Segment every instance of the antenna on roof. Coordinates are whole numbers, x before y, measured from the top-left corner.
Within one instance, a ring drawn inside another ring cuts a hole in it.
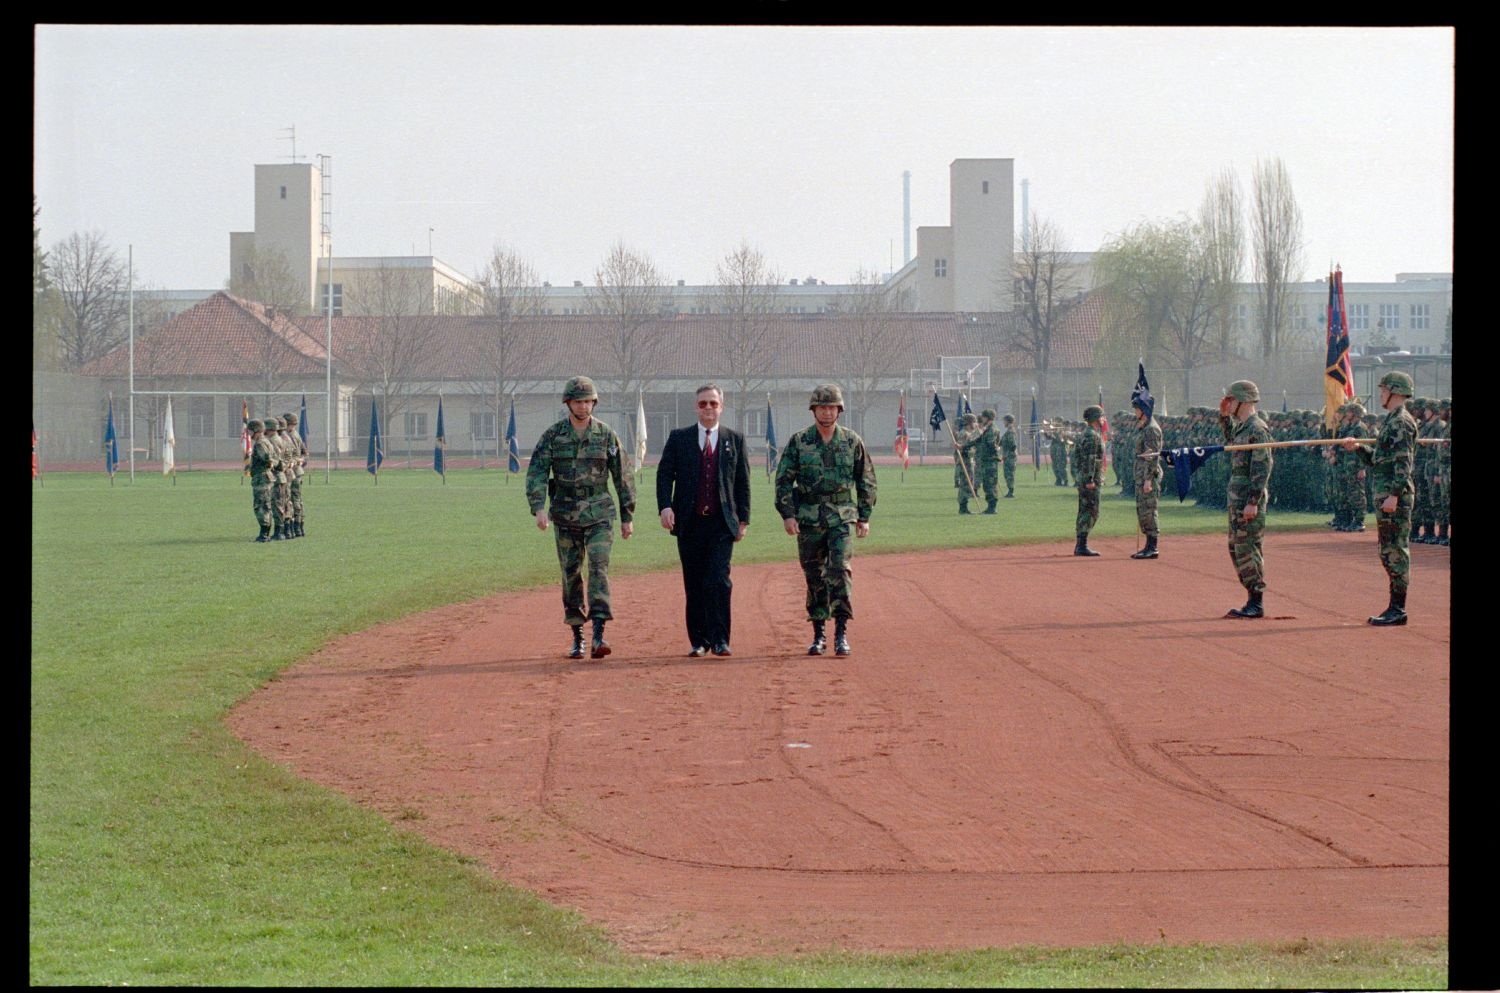
[[[294,163],[300,159],[295,150],[295,125],[290,127],[278,129],[278,132],[287,132],[277,140],[290,140],[291,144],[291,148],[290,161]],[[305,156],[300,157],[305,159]]]

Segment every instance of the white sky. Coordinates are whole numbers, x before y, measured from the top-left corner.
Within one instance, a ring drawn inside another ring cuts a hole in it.
[[[902,170],[911,170],[912,247],[917,226],[948,224],[948,163],[957,158],[1014,158],[1018,220],[1021,179],[1030,179],[1030,206],[1083,252],[1139,220],[1195,213],[1211,175],[1233,167],[1247,196],[1256,159],[1283,158],[1304,215],[1307,279],[1320,278],[1336,260],[1349,281],[1390,281],[1396,272],[1452,271],[1454,39],[1452,28],[1208,28],[58,26],[36,28],[35,181],[44,249],[73,232],[98,230],[122,253],[133,244],[138,284],[174,289],[217,289],[227,278],[229,232],[253,228],[253,165],[289,161],[293,125],[299,159],[332,156],[335,255],[428,254],[464,272],[475,275],[497,240],[517,249],[553,285],[585,284],[615,240],[649,255],[668,279],[710,283],[716,262],[745,239],[786,277],[846,281],[859,267],[884,272],[902,263]]]

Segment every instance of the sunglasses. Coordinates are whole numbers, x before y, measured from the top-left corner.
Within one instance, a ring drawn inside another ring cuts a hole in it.
[[[699,408],[717,408],[721,406],[721,402],[712,400],[701,400],[696,403]]]

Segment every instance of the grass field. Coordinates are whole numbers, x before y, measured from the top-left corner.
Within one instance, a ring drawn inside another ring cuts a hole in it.
[[[489,469],[450,473],[446,485],[431,471],[387,472],[378,480],[347,469],[325,484],[320,471],[305,480],[308,538],[255,545],[249,490],[235,473],[139,474],[135,483],[101,474],[53,474],[33,485],[32,560],[29,976],[33,984],[143,985],[628,985],[1340,987],[1445,988],[1447,940],[994,950],[901,956],[847,954],[767,960],[657,961],[626,956],[576,914],[547,904],[333,793],[294,778],[251,752],[223,728],[222,713],[331,637],[442,604],[557,581],[552,538],[537,531],[525,505],[521,480]],[[883,469],[872,532],[857,554],[992,543],[1073,541],[1074,493],[1024,471],[998,516],[957,516],[949,468]],[[675,544],[654,520],[654,475],[648,470],[640,531],[614,550],[614,575],[676,567]],[[772,510],[770,488],[757,472],[754,520],[736,562],[790,559],[796,552]],[[1163,548],[1175,534],[1222,532],[1223,514],[1171,501],[1162,504]],[[1096,535],[1134,534],[1133,504],[1109,494]],[[1320,527],[1325,515],[1278,514],[1269,528]]]

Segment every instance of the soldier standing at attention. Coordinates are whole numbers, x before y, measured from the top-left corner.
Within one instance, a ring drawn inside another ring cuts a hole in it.
[[[1363,532],[1365,528],[1366,501],[1365,480],[1367,473],[1357,453],[1344,451],[1335,446],[1328,446],[1336,461],[1336,530],[1351,532]],[[1362,437],[1364,408],[1356,401],[1349,401],[1338,409],[1343,418],[1335,434],[1338,439]]]
[[[1229,530],[1229,551],[1239,579],[1250,595],[1244,607],[1230,609],[1225,616],[1249,618],[1263,618],[1264,571],[1262,549],[1266,505],[1273,463],[1271,448],[1230,452],[1229,475],[1226,493]],[[1262,444],[1273,441],[1267,425],[1256,413],[1259,398],[1258,387],[1252,381],[1242,380],[1230,384],[1219,407],[1219,417],[1226,445]]]
[[[608,572],[616,507],[607,487],[611,477],[618,497],[622,539],[632,537],[635,500],[633,480],[623,471],[622,448],[615,431],[591,415],[599,398],[593,380],[579,375],[567,381],[562,398],[570,414],[545,430],[533,451],[526,476],[526,499],[540,531],[555,523],[554,535],[562,576],[562,597],[566,623],[572,628],[573,642],[569,658],[583,658],[582,626],[586,616],[592,623],[591,657],[599,660],[612,652],[604,637],[605,622],[612,618]],[[583,571],[585,557],[588,571],[588,610],[585,616]]]
[[[1146,539],[1146,546],[1132,555],[1132,559],[1154,559],[1158,557],[1158,503],[1163,470],[1160,457],[1163,441],[1163,431],[1153,416],[1154,402],[1147,395],[1132,398],[1132,405],[1136,413],[1136,432],[1132,469],[1138,524]]]
[[[1054,423],[1044,432],[1049,440],[1049,455],[1054,474],[1056,486],[1064,487],[1068,485],[1067,467],[1069,442],[1063,422],[1059,421]]]
[[[1439,533],[1438,544],[1445,546],[1450,545],[1451,471],[1451,398],[1443,398],[1440,402],[1439,416],[1443,425],[1441,436],[1444,440],[1444,444],[1438,446],[1437,472],[1439,481],[1438,500],[1438,521]]]
[[[1073,476],[1078,492],[1078,510],[1076,520],[1076,543],[1073,555],[1096,557],[1100,554],[1087,546],[1088,534],[1097,522],[1099,511],[1100,490],[1103,484],[1103,442],[1097,426],[1104,413],[1101,406],[1091,405],[1084,409],[1084,428],[1074,440],[1070,457]]]
[[[287,538],[286,527],[289,510],[288,487],[288,460],[287,451],[280,435],[282,424],[277,417],[267,416],[264,421],[265,429],[265,438],[275,454],[272,466],[274,483],[272,495],[272,506],[274,518],[274,525],[270,540],[283,540]]]
[[[1007,489],[1004,498],[1013,498],[1018,445],[1014,429],[1015,417],[1007,413],[1003,418],[1005,429],[1000,439],[999,446],[1002,458],[1004,477]]]
[[[288,491],[289,495],[290,517],[289,537],[300,537],[304,535],[303,524],[303,507],[301,481],[304,475],[304,467],[306,463],[307,449],[297,429],[299,421],[295,413],[288,412],[281,416],[287,427],[285,436],[291,447],[291,471]]]
[[[264,436],[264,422],[258,418],[247,421],[247,428],[251,432],[252,444],[250,471],[253,511],[260,528],[256,542],[268,542],[275,521],[272,507],[274,491],[274,464],[276,457],[275,449]]]
[[[1410,566],[1409,531],[1415,488],[1413,479],[1418,426],[1404,405],[1414,391],[1412,379],[1403,372],[1389,371],[1378,382],[1380,406],[1387,411],[1373,447],[1358,445],[1353,437],[1342,441],[1345,451],[1356,452],[1370,468],[1374,492],[1380,502],[1377,508],[1377,527],[1380,556],[1389,580],[1390,599],[1387,610],[1367,620],[1377,626],[1399,626],[1408,623],[1405,608]]]
[[[1413,525],[1421,525],[1420,534],[1413,539],[1426,544],[1439,544],[1438,520],[1441,510],[1441,445],[1420,445],[1415,456],[1417,472],[1417,499],[1415,504]],[[1440,402],[1429,398],[1424,401],[1416,417],[1419,438],[1438,439],[1443,437],[1444,423],[1440,416]]]
[[[996,415],[994,409],[984,409],[980,415],[978,428],[973,432],[964,449],[971,454],[972,464],[977,471],[976,486],[982,486],[986,501],[985,514],[995,515],[997,511],[999,460],[999,437],[994,425]]]
[[[971,514],[968,505],[976,469],[974,456],[971,445],[978,432],[977,419],[972,412],[962,415],[961,426],[955,433],[954,464],[954,483],[958,496],[959,514]]]
[[[844,408],[840,387],[826,383],[813,389],[809,405],[816,423],[792,436],[782,452],[775,475],[775,504],[787,534],[795,537],[807,588],[806,609],[814,631],[808,655],[822,655],[826,649],[825,624],[830,615],[835,619],[835,652],[839,657],[851,654],[846,628],[852,616],[851,523],[855,537],[868,537],[869,521],[876,499],[875,466],[858,434],[836,423]]]

